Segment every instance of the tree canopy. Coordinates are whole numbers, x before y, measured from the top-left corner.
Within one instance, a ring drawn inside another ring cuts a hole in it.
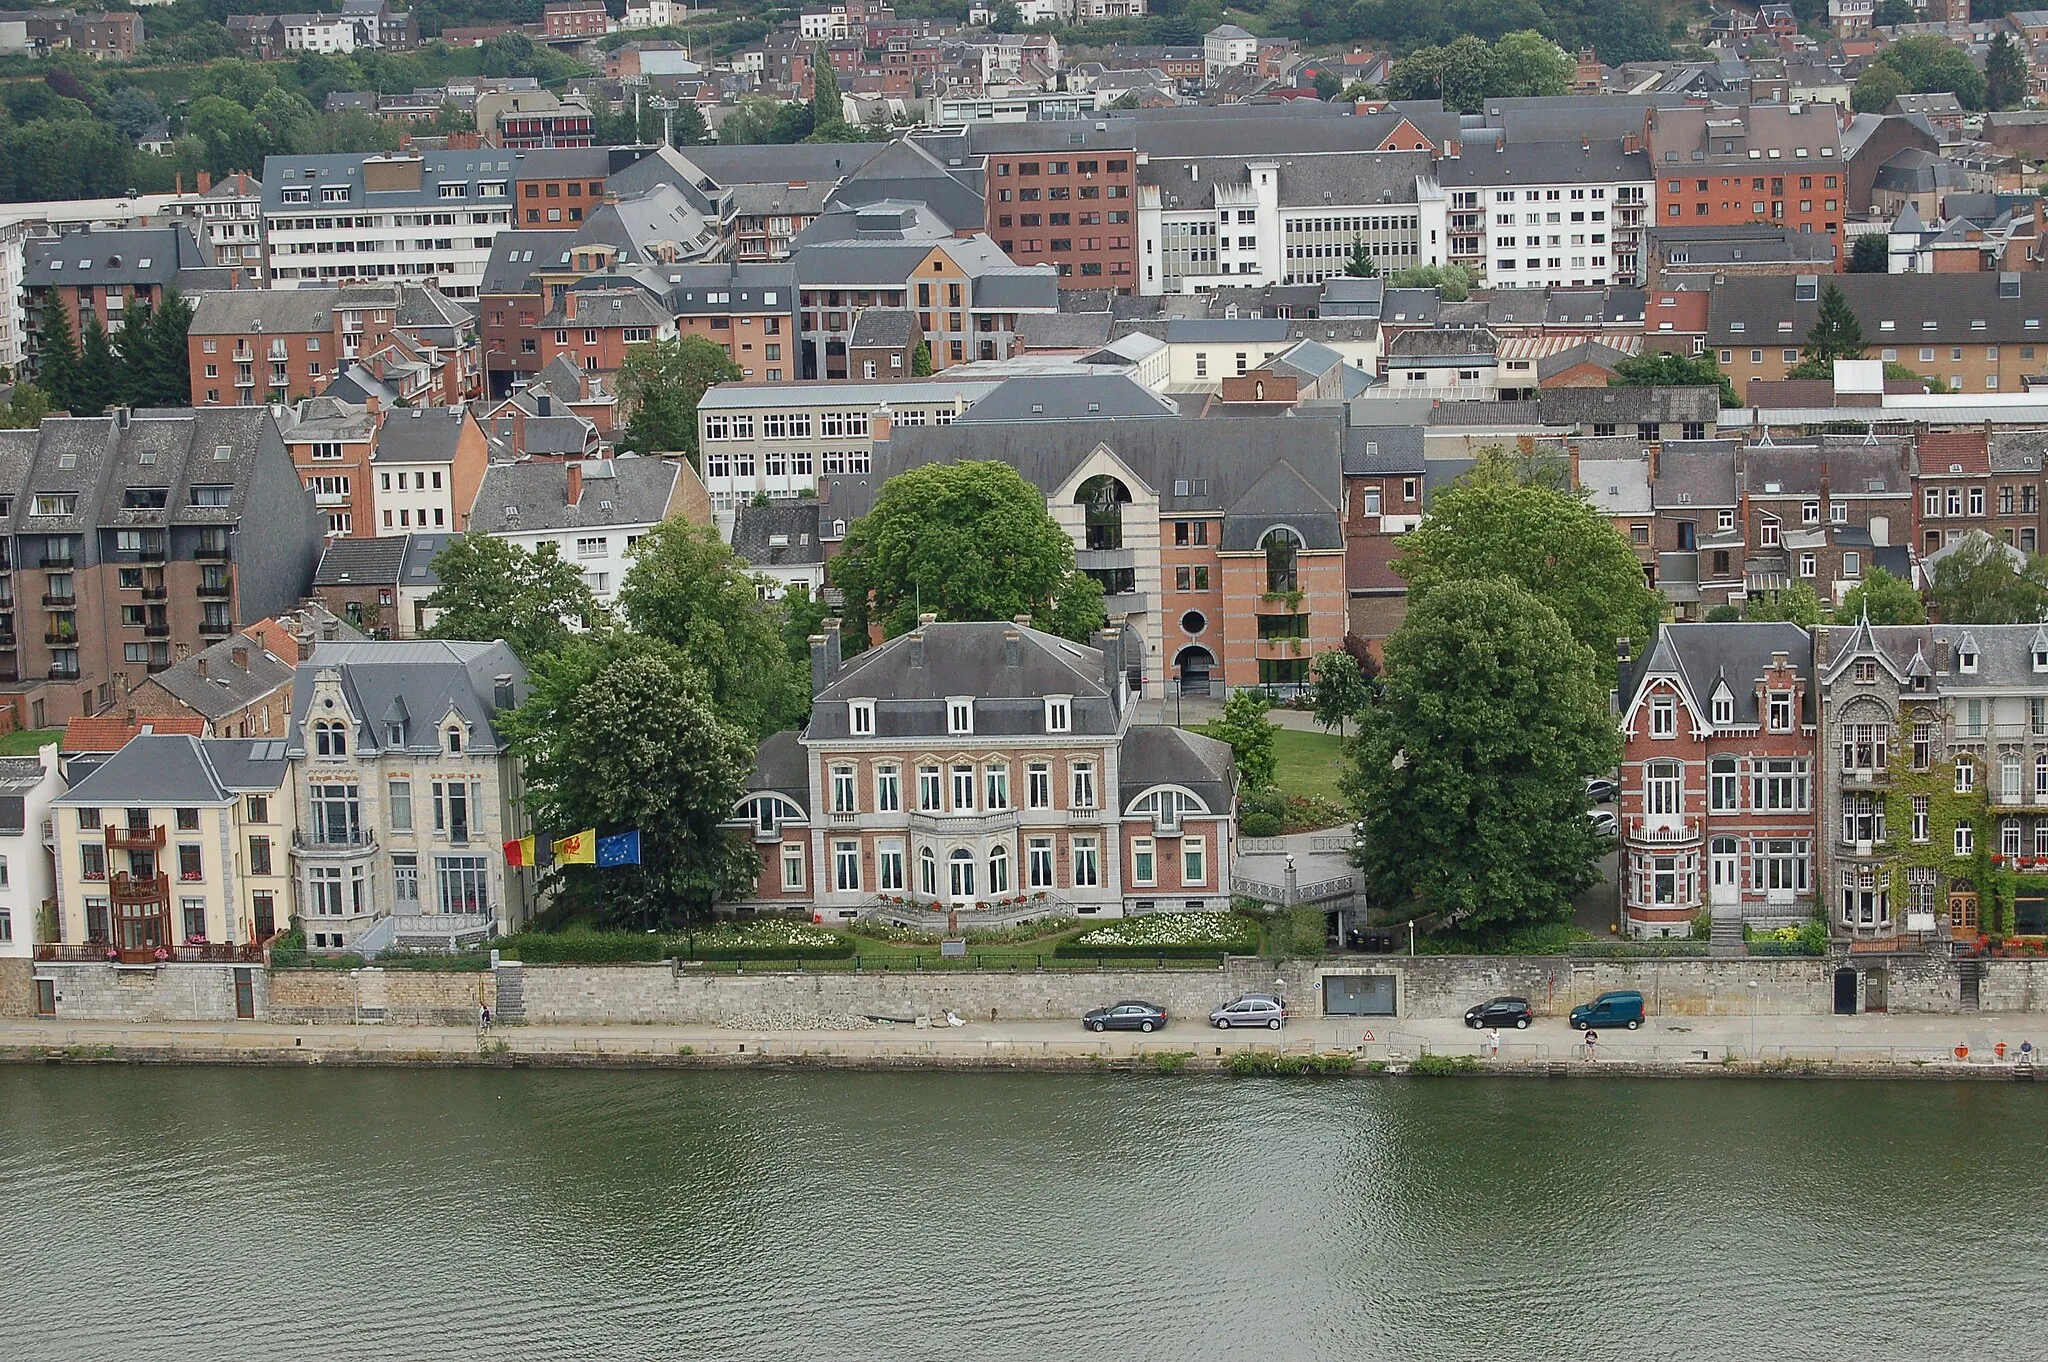
[[[1263,693],[1253,689],[1241,688],[1232,692],[1226,701],[1222,715],[1202,728],[1206,735],[1230,745],[1242,791],[1262,790],[1272,785],[1277,768],[1276,735],[1279,727],[1268,718],[1268,703]]]
[[[1909,583],[1880,567],[1872,567],[1860,582],[1846,593],[1836,613],[1836,619],[1851,623],[1866,614],[1873,625],[1904,625],[1926,623],[1926,611],[1919,595]]]
[[[1714,387],[1718,389],[1720,406],[1727,408],[1740,405],[1729,378],[1720,368],[1711,350],[1695,356],[1665,351],[1645,351],[1617,363],[1609,386],[1676,387]]]
[[[1563,95],[1569,92],[1576,69],[1574,60],[1541,33],[1527,30],[1504,33],[1493,44],[1474,34],[1461,35],[1445,45],[1418,48],[1396,66],[1387,83],[1387,96],[1399,100],[1441,98],[1446,108],[1465,113],[1478,113],[1489,98]]]
[[[1823,614],[1823,605],[1816,591],[1804,582],[1795,581],[1775,590],[1751,594],[1744,603],[1743,618],[1752,621],[1788,622],[1810,630],[1820,622]]]
[[[565,647],[576,629],[601,624],[607,617],[577,568],[562,558],[556,545],[549,543],[532,552],[510,541],[471,530],[454,538],[434,559],[433,570],[441,583],[424,604],[439,614],[428,635],[435,638],[478,641],[505,640],[526,666]]]
[[[1468,268],[1458,265],[1424,265],[1408,267],[1397,271],[1386,280],[1389,287],[1400,288],[1439,288],[1445,302],[1466,301],[1473,283],[1473,274]]]
[[[1869,232],[1858,236],[1852,248],[1848,264],[1848,273],[1887,273],[1889,269],[1889,247],[1887,234],[1881,232]]]
[[[1985,108],[1987,78],[1971,59],[1966,50],[1940,35],[1924,34],[1901,38],[1885,47],[1858,80],[1854,102],[1859,112],[1877,112],[1882,110],[1866,108],[1862,95],[1863,83],[1875,69],[1887,68],[1901,76],[1907,88],[1899,93],[1952,93],[1966,109],[1977,110]]]
[[[720,716],[756,739],[799,721],[809,708],[809,670],[794,668],[782,636],[781,601],[762,598],[761,581],[711,527],[671,518],[641,538],[618,594],[618,606],[635,632],[666,642],[707,681],[709,698]]]
[[[1403,538],[1395,569],[1409,583],[1411,609],[1451,583],[1497,578],[1512,581],[1545,603],[1610,675],[1618,638],[1631,638],[1639,651],[1663,615],[1662,601],[1646,582],[1643,569],[1630,545],[1582,495],[1524,483],[1484,465],[1438,494],[1420,526]]]
[[[2026,56],[2010,32],[2000,32],[1989,46],[1985,72],[1985,106],[1993,110],[2009,109],[2020,105],[2026,98],[2029,81],[2029,68]]]
[[[986,461],[926,465],[895,476],[884,484],[869,514],[853,524],[831,569],[833,581],[844,590],[850,635],[863,635],[871,610],[890,637],[910,630],[921,611],[945,620],[1002,620],[1028,613],[1039,628],[1080,641],[1103,624],[1102,586],[1076,569],[1074,543],[1046,509],[1043,495],[1008,464]]]
[[[527,803],[538,837],[559,837],[583,828],[640,830],[641,864],[619,867],[560,866],[549,872],[565,902],[611,927],[670,928],[708,916],[715,900],[745,893],[760,865],[752,846],[719,826],[744,792],[754,753],[747,733],[718,714],[704,678],[677,649],[658,639],[614,632],[574,639],[562,652],[538,659],[530,674],[531,694],[511,721],[514,749],[522,760]]]
[[[1373,695],[1372,683],[1357,659],[1347,650],[1332,650],[1318,655],[1312,662],[1309,700],[1315,717],[1325,730],[1336,728],[1341,736],[1345,725],[1370,703]]]
[[[1967,534],[1960,544],[1933,563],[1928,600],[1938,619],[1947,624],[1995,624],[2036,622],[2048,615],[2048,572],[2039,558],[2021,563],[2014,552],[1979,531]]]
[[[1567,918],[1573,896],[1597,882],[1600,843],[1586,818],[1585,777],[1614,768],[1620,741],[1591,655],[1550,606],[1510,580],[1452,581],[1414,602],[1401,629],[1388,640],[1380,701],[1362,712],[1345,789],[1361,827],[1357,860],[1375,901],[1397,917],[1434,913],[1461,931],[1492,934]]]
[[[690,335],[640,343],[629,347],[618,377],[618,388],[631,410],[621,446],[641,454],[682,452],[695,464],[699,455],[696,407],[704,392],[715,383],[740,381],[744,372],[717,343],[700,336]]]

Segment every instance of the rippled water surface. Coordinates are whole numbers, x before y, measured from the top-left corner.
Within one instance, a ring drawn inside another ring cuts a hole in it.
[[[2031,1304],[2048,1234],[2041,1170],[2048,1087],[1853,1083],[1364,1081],[1318,1085],[1157,1077],[144,1070],[0,1069],[0,1359],[43,1359],[1110,1359],[1715,1359],[2039,1358],[2048,1355],[2048,1323]]]

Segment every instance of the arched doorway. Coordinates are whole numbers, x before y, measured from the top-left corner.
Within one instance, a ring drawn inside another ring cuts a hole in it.
[[[1215,663],[1214,657],[1210,650],[1200,645],[1188,645],[1180,650],[1175,659],[1176,676],[1180,695],[1212,695],[1212,675]]]
[[[973,853],[963,848],[954,850],[950,855],[948,863],[948,885],[949,897],[954,901],[963,903],[973,901],[975,894],[975,861]]]

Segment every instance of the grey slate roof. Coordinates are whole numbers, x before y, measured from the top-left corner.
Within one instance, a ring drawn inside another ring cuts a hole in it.
[[[1655,644],[1630,668],[1630,684],[1624,688],[1632,703],[1650,676],[1678,676],[1703,711],[1698,717],[1704,721],[1711,715],[1712,696],[1724,681],[1734,704],[1734,724],[1751,727],[1761,723],[1756,682],[1770,665],[1774,653],[1785,652],[1794,671],[1805,679],[1802,722],[1813,723],[1814,687],[1811,683],[1812,645],[1807,631],[1790,623],[1745,621],[1722,623],[1669,623],[1662,626]]]
[[[847,344],[849,349],[883,348],[902,349],[909,346],[916,331],[916,312],[903,308],[867,307],[859,313]]]
[[[746,786],[747,791],[773,791],[787,796],[809,814],[809,764],[797,731],[787,730],[770,735],[759,743]]]
[[[1111,312],[1061,312],[1051,314],[1032,313],[1018,320],[1017,335],[1030,350],[1091,349],[1103,346],[1109,340],[1112,322]]]
[[[343,538],[331,540],[327,545],[313,579],[314,586],[329,586],[398,583],[401,565],[411,536],[382,538]]]
[[[1701,441],[1697,442],[1666,442],[1662,448],[1652,492],[1658,510],[1692,506],[1716,508],[1736,506],[1739,499],[1738,482],[1739,441]]]
[[[1126,418],[1172,418],[1178,409],[1148,388],[1118,373],[1098,377],[1030,376],[1006,379],[958,415],[954,424],[994,422]]]
[[[1418,180],[1430,179],[1431,158],[1427,152],[1393,152],[1370,155],[1296,155],[1276,153],[1241,156],[1152,157],[1139,171],[1140,183],[1159,188],[1162,206],[1168,211],[1215,207],[1217,186],[1240,186],[1250,180],[1249,162],[1275,162],[1277,200],[1282,208],[1325,207],[1350,208],[1411,205],[1418,201]]]
[[[526,698],[525,670],[506,643],[407,640],[319,644],[312,658],[300,664],[294,683],[293,719],[286,755],[303,758],[306,751],[304,727],[308,717],[316,680],[325,673],[335,672],[356,721],[355,748],[366,755],[388,750],[379,720],[400,700],[410,719],[404,751],[440,751],[439,724],[453,710],[470,730],[466,751],[482,755],[503,751],[504,741],[494,723],[494,681],[499,674],[513,677],[515,706]]]
[[[1489,148],[1476,148],[1468,141],[1461,156],[1444,158],[1437,164],[1437,178],[1444,188],[1649,181],[1654,177],[1646,151],[1624,151],[1620,135],[1562,140],[1517,140],[1510,149],[1501,143]]]
[[[453,463],[462,436],[471,419],[463,407],[413,407],[390,410],[372,453],[372,461],[378,463]]]
[[[747,505],[738,507],[730,544],[735,555],[754,567],[792,567],[822,564],[825,550],[819,532],[819,505],[815,499],[806,498],[794,501],[772,502],[767,506]]]
[[[583,493],[575,506],[567,502],[569,462],[532,460],[493,464],[487,469],[472,510],[470,529],[492,534],[656,524],[665,518],[680,473],[674,460],[623,456],[616,459],[583,461]]]
[[[1352,425],[1345,430],[1345,448],[1343,470],[1346,475],[1399,474],[1421,473],[1424,469],[1424,427],[1412,425]]]
[[[97,286],[112,284],[166,286],[175,282],[180,271],[211,266],[210,254],[202,250],[191,224],[177,223],[162,226],[109,229],[90,228],[53,239],[31,238],[24,244],[23,287],[32,288],[82,283]]]
[[[291,681],[296,660],[289,663],[270,654],[257,640],[241,632],[200,651],[149,679],[198,713],[215,721],[262,699]],[[247,667],[235,663],[235,651],[241,650]]]
[[[1601,423],[1693,422],[1712,426],[1719,414],[1719,390],[1714,388],[1642,387],[1611,388],[1558,388],[1541,391],[1538,400],[1543,425],[1562,427]]]
[[[200,739],[181,734],[141,734],[92,769],[91,773],[52,803],[65,808],[227,805],[241,790],[277,790],[286,777],[285,743],[277,739]]]
[[[945,735],[947,731],[944,700],[952,695],[976,696],[975,730],[979,735],[1021,735],[1044,731],[1043,696],[1072,695],[1071,726],[1078,736],[1114,734],[1120,721],[1104,678],[1102,652],[1026,626],[1003,622],[936,622],[850,658],[816,698],[806,738],[849,737],[848,700],[876,699],[875,725],[877,738]],[[1005,636],[1019,635],[1017,665],[1005,662]]]
[[[1180,785],[1199,797],[1211,813],[1223,813],[1232,807],[1233,774],[1232,751],[1227,743],[1166,724],[1135,724],[1127,729],[1120,746],[1118,805],[1126,807],[1148,789],[1162,785]]]

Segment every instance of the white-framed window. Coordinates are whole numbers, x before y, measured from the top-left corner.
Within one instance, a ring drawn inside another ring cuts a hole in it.
[[[1070,840],[1070,856],[1073,887],[1078,888],[1100,887],[1099,842],[1095,837],[1075,837]]]
[[[1770,731],[1777,732],[1790,732],[1793,726],[1793,697],[1791,692],[1779,691],[1767,692],[1767,720]]]
[[[1953,853],[1955,857],[1968,857],[1974,853],[1974,829],[1970,823],[1961,823],[1955,827],[1953,835]]]
[[[1804,839],[1761,839],[1753,843],[1755,850],[1754,883],[1765,889],[1803,893],[1809,889],[1808,842]]]
[[[606,556],[608,549],[608,538],[603,536],[578,537],[575,542],[575,555],[580,559],[597,558]]]
[[[1671,738],[1676,736],[1677,729],[1675,700],[1668,696],[1659,696],[1652,699],[1650,707],[1650,737],[1655,738]]]
[[[1091,761],[1077,761],[1070,766],[1070,809],[1091,809],[1096,807],[1095,767]]]
[[[925,895],[936,897],[938,890],[938,882],[937,859],[933,849],[928,846],[920,849],[918,860],[920,869],[920,889]]]
[[[837,890],[845,892],[858,892],[861,887],[860,860],[860,843],[854,840],[840,840],[834,842],[834,883]]]
[[[1910,798],[1911,840],[1916,843],[1927,843],[1930,839],[1930,795],[1915,795]]]
[[[1953,789],[1958,794],[1968,793],[1974,790],[1976,782],[1975,764],[1968,758],[1960,758],[1955,762]]]
[[[933,812],[941,811],[942,805],[941,769],[935,765],[923,765],[918,768],[918,807],[920,811]]]
[[[1734,723],[1734,704],[1732,695],[1725,691],[1717,693],[1712,700],[1712,722],[1719,727]]]
[[[1655,816],[1674,816],[1682,812],[1682,781],[1680,764],[1674,761],[1653,761],[1646,764],[1644,794],[1646,813]]]
[[[1957,657],[1959,670],[1964,673],[1973,674],[1977,671],[1978,655],[1974,648],[1966,646],[1958,650]]]
[[[987,892],[993,896],[1009,894],[1011,881],[1009,851],[1006,845],[998,843],[990,849],[987,867],[988,875]]]
[[[801,892],[805,886],[803,847],[797,844],[785,844],[781,851],[781,885],[784,892]]]
[[[1027,845],[1027,887],[1033,889],[1049,889],[1055,885],[1054,852],[1052,839],[1044,837],[1033,837]]]
[[[972,697],[952,697],[947,700],[948,732],[952,734],[969,734],[973,732],[974,703]]]
[[[875,732],[875,702],[871,700],[853,700],[849,702],[849,731],[855,736],[872,736]]]
[[[1206,840],[1202,838],[1184,838],[1181,845],[1182,861],[1182,881],[1184,885],[1201,885],[1206,883]]]
[[[1800,758],[1767,758],[1760,762],[1754,780],[1752,807],[1757,811],[1780,812],[1805,812],[1809,807],[1809,792],[1810,784],[1807,760]]]
[[[1722,756],[1711,759],[1709,774],[1709,807],[1711,812],[1735,812],[1739,803],[1739,777],[1736,759],[1731,756]]]
[[[1036,810],[1052,808],[1052,801],[1050,791],[1051,769],[1049,762],[1033,762],[1027,766],[1027,808]]]
[[[875,809],[879,812],[897,812],[901,810],[901,785],[900,768],[893,763],[880,765],[876,769]]]
[[[1071,731],[1071,697],[1056,696],[1045,698],[1045,713],[1046,731],[1050,733],[1063,733]]]
[[[1999,846],[2000,854],[2009,857],[2017,857],[2021,854],[2022,840],[2022,830],[2020,820],[2014,816],[2001,819],[1999,835]]]
[[[961,764],[951,767],[952,807],[955,812],[971,812],[975,810],[975,769],[970,765]]]
[[[903,843],[896,841],[884,841],[877,844],[877,889],[884,892],[901,892],[905,885],[905,856]]]
[[[1154,841],[1150,838],[1135,838],[1132,842],[1132,884],[1139,886],[1150,886],[1156,883],[1156,854]]]
[[[838,814],[850,814],[856,812],[855,771],[852,766],[839,766],[833,768],[830,775],[831,811]]]
[[[1009,779],[1009,766],[1005,763],[992,763],[984,767],[985,810],[994,811],[1007,810],[1010,806]]]

